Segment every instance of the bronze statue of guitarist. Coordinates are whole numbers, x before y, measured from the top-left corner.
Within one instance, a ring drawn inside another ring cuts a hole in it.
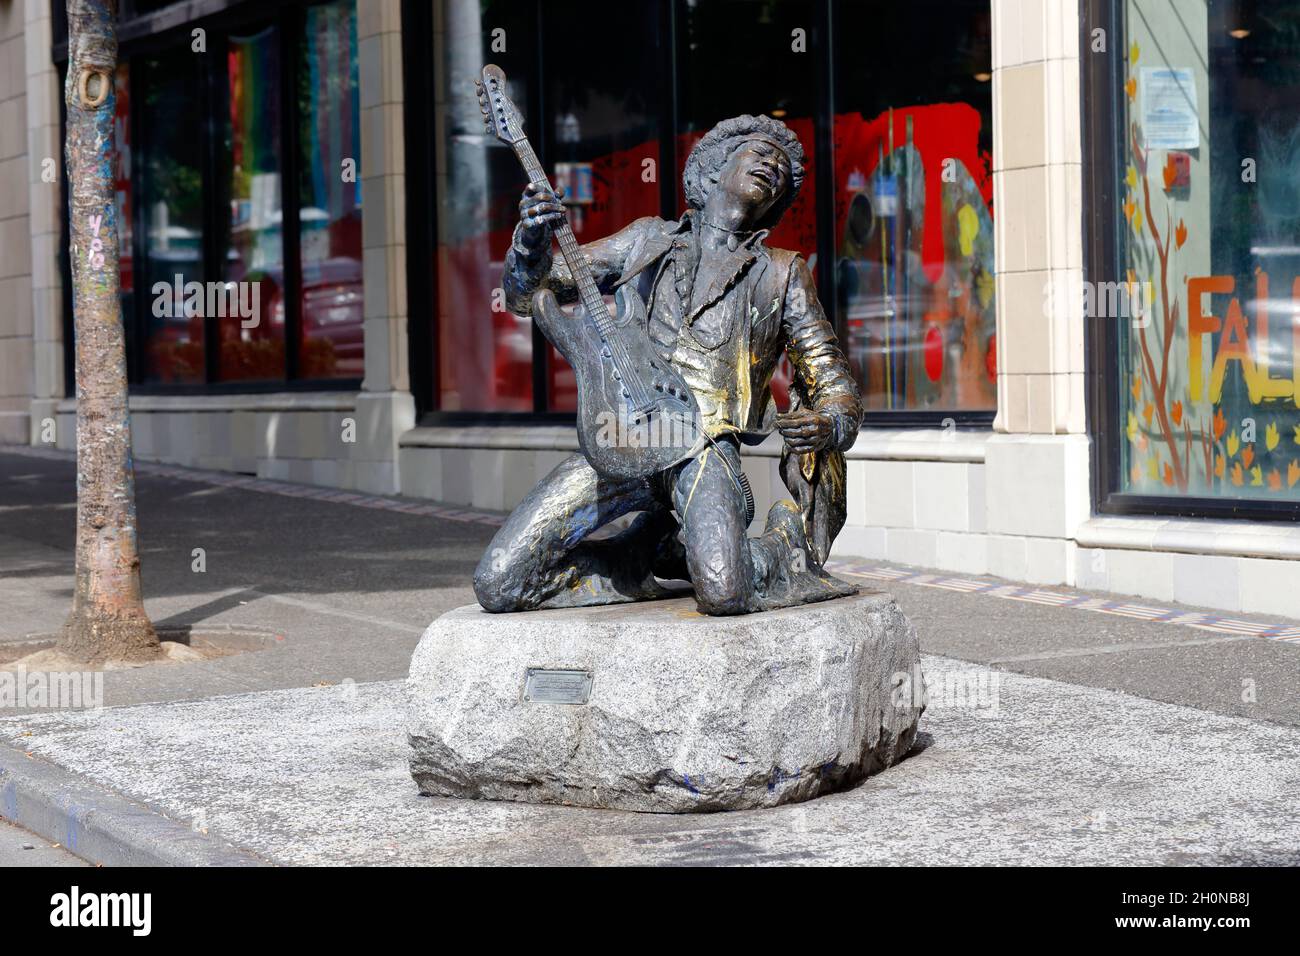
[[[602,295],[633,285],[647,304],[625,334],[648,347],[676,381],[685,382],[698,409],[701,443],[684,459],[647,475],[621,478],[597,469],[580,453],[561,463],[530,492],[498,532],[475,572],[474,589],[483,608],[495,612],[592,605],[660,597],[667,593],[659,580],[689,580],[702,613],[739,614],[844,596],[856,589],[821,570],[845,516],[845,452],[856,438],[862,414],[858,388],[817,298],[808,264],[795,252],[767,248],[763,240],[794,200],[804,179],[804,153],[795,133],[775,118],[745,115],[719,123],[690,152],[683,177],[689,210],[675,223],[648,216],[580,250]],[[533,182],[520,203],[521,218],[505,263],[504,285],[509,309],[520,315],[580,299],[569,263],[552,259],[552,238],[565,219],[564,206],[548,186]],[[761,536],[748,536],[754,503],[741,469],[740,445],[758,441],[776,428],[785,441],[779,470],[794,499],[773,504]],[[783,351],[794,366],[791,411],[777,415],[769,384]],[[633,522],[615,535],[593,538],[591,533],[617,518],[634,514]]]

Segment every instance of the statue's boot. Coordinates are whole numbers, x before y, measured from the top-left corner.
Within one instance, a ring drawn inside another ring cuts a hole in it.
[[[768,513],[764,533],[749,542],[754,568],[754,587],[757,603],[762,611],[848,596],[857,593],[858,588],[825,572],[815,561],[797,505],[790,498],[773,503]]]

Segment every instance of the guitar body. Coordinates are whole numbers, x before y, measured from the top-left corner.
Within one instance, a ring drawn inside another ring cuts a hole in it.
[[[581,451],[596,471],[614,479],[644,478],[675,465],[696,453],[704,443],[697,403],[681,376],[656,354],[646,332],[646,307],[630,284],[618,288],[612,326],[604,335],[580,303],[572,314],[563,311],[550,291],[541,289],[533,298],[533,317],[549,341],[574,369],[578,399],[577,429]]]

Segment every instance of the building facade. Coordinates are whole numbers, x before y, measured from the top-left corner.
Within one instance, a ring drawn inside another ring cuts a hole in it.
[[[718,120],[744,112],[778,116],[800,135],[810,160],[802,196],[767,241],[805,255],[864,396],[867,418],[849,458],[849,514],[837,553],[949,571],[1090,588],[1229,609],[1299,616],[1300,484],[1300,174],[1300,13],[1271,0],[632,0],[617,7],[576,0],[334,0],[323,2],[122,0],[117,98],[123,294],[138,458],[506,510],[575,447],[573,374],[531,323],[505,311],[498,284],[525,177],[509,148],[484,136],[473,82],[487,62],[504,68],[542,164],[568,189],[569,217],[579,242],[602,236],[639,216],[677,217],[684,205],[679,169],[692,145]],[[75,410],[61,172],[61,78],[67,51],[60,3],[0,0],[0,441],[73,447]],[[746,467],[760,507],[781,495],[776,438],[749,451]]]

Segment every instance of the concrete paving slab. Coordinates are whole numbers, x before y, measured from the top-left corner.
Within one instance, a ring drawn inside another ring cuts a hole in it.
[[[4,719],[0,733],[40,758],[183,825],[199,822],[211,835],[273,862],[303,864],[1209,864],[1294,865],[1300,862],[1300,818],[1293,805],[1300,788],[1300,730],[927,656],[923,662],[928,682],[952,705],[955,688],[980,689],[976,707],[932,706],[922,719],[919,753],[852,790],[791,807],[700,816],[653,815],[419,797],[408,774],[402,681],[387,681]]]
[[[1090,657],[1056,656],[1008,665],[1023,673],[1076,683],[1085,683],[1157,700],[1174,702],[1188,700],[1217,713],[1269,720],[1294,726],[1300,725],[1300,654],[1296,647],[1247,638],[1222,641],[1172,643],[1163,647],[1132,648]]]

